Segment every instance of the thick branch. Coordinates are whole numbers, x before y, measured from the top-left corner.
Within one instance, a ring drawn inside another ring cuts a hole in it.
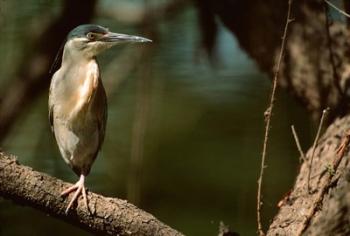
[[[168,236],[178,236],[183,235],[161,222],[152,215],[141,210],[124,200],[113,198],[109,198],[90,192],[88,194],[89,206],[91,213],[89,214],[85,208],[81,199],[78,206],[70,211],[67,216],[64,212],[69,200],[60,197],[60,192],[68,186],[69,184],[48,175],[35,171],[28,167],[18,164],[15,157],[4,153],[0,153],[0,196],[13,200],[18,203],[32,207],[76,225],[86,230],[95,234],[106,235],[134,235],[157,236],[165,235]]]

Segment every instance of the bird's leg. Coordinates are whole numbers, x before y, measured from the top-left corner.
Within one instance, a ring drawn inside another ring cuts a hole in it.
[[[85,205],[88,211],[89,211],[87,199],[85,186],[84,185],[85,176],[83,175],[81,175],[79,181],[75,184],[62,192],[61,195],[62,196],[68,195],[70,193],[74,191],[75,191],[73,197],[69,203],[65,212],[67,214],[72,205],[77,199],[80,194],[82,194]]]

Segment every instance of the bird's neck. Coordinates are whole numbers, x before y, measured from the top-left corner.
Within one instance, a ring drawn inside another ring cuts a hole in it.
[[[87,57],[81,53],[73,52],[69,50],[65,50],[63,54],[62,63],[61,67],[60,69],[63,74],[65,74],[64,78],[71,80],[71,83],[73,84],[77,83],[82,85],[83,81],[90,77],[92,74],[98,78],[99,76],[99,67],[95,57]]]
[[[97,64],[95,56],[93,56],[85,55],[84,53],[80,52],[76,52],[69,50],[65,49],[63,52],[62,61],[62,66],[69,65],[74,65],[91,64],[89,63],[94,62]]]

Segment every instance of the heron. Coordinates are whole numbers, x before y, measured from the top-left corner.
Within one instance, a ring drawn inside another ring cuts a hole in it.
[[[151,40],[143,37],[110,32],[107,28],[98,25],[90,24],[84,24],[77,27],[70,31],[63,46],[62,62],[59,69],[52,76],[49,93],[49,121],[60,152],[64,160],[78,176],[79,180],[73,185],[63,191],[60,196],[66,196],[75,191],[65,211],[66,215],[76,200],[82,194],[84,203],[88,211],[89,211],[86,189],[84,184],[86,176],[90,173],[91,166],[96,158],[104,140],[107,117],[107,100],[106,93],[101,78],[99,66],[96,60],[96,56],[107,49],[122,43],[138,43],[151,42]]]

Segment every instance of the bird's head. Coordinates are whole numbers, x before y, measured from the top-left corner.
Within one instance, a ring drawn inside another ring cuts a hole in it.
[[[108,29],[98,25],[89,24],[85,24],[79,26],[75,28],[68,34],[67,39],[64,50],[69,52],[72,56],[81,56],[89,58],[93,58],[103,51],[115,45],[123,43],[133,43],[152,42],[151,40],[143,37],[136,36],[124,34],[114,33],[109,31]]]

